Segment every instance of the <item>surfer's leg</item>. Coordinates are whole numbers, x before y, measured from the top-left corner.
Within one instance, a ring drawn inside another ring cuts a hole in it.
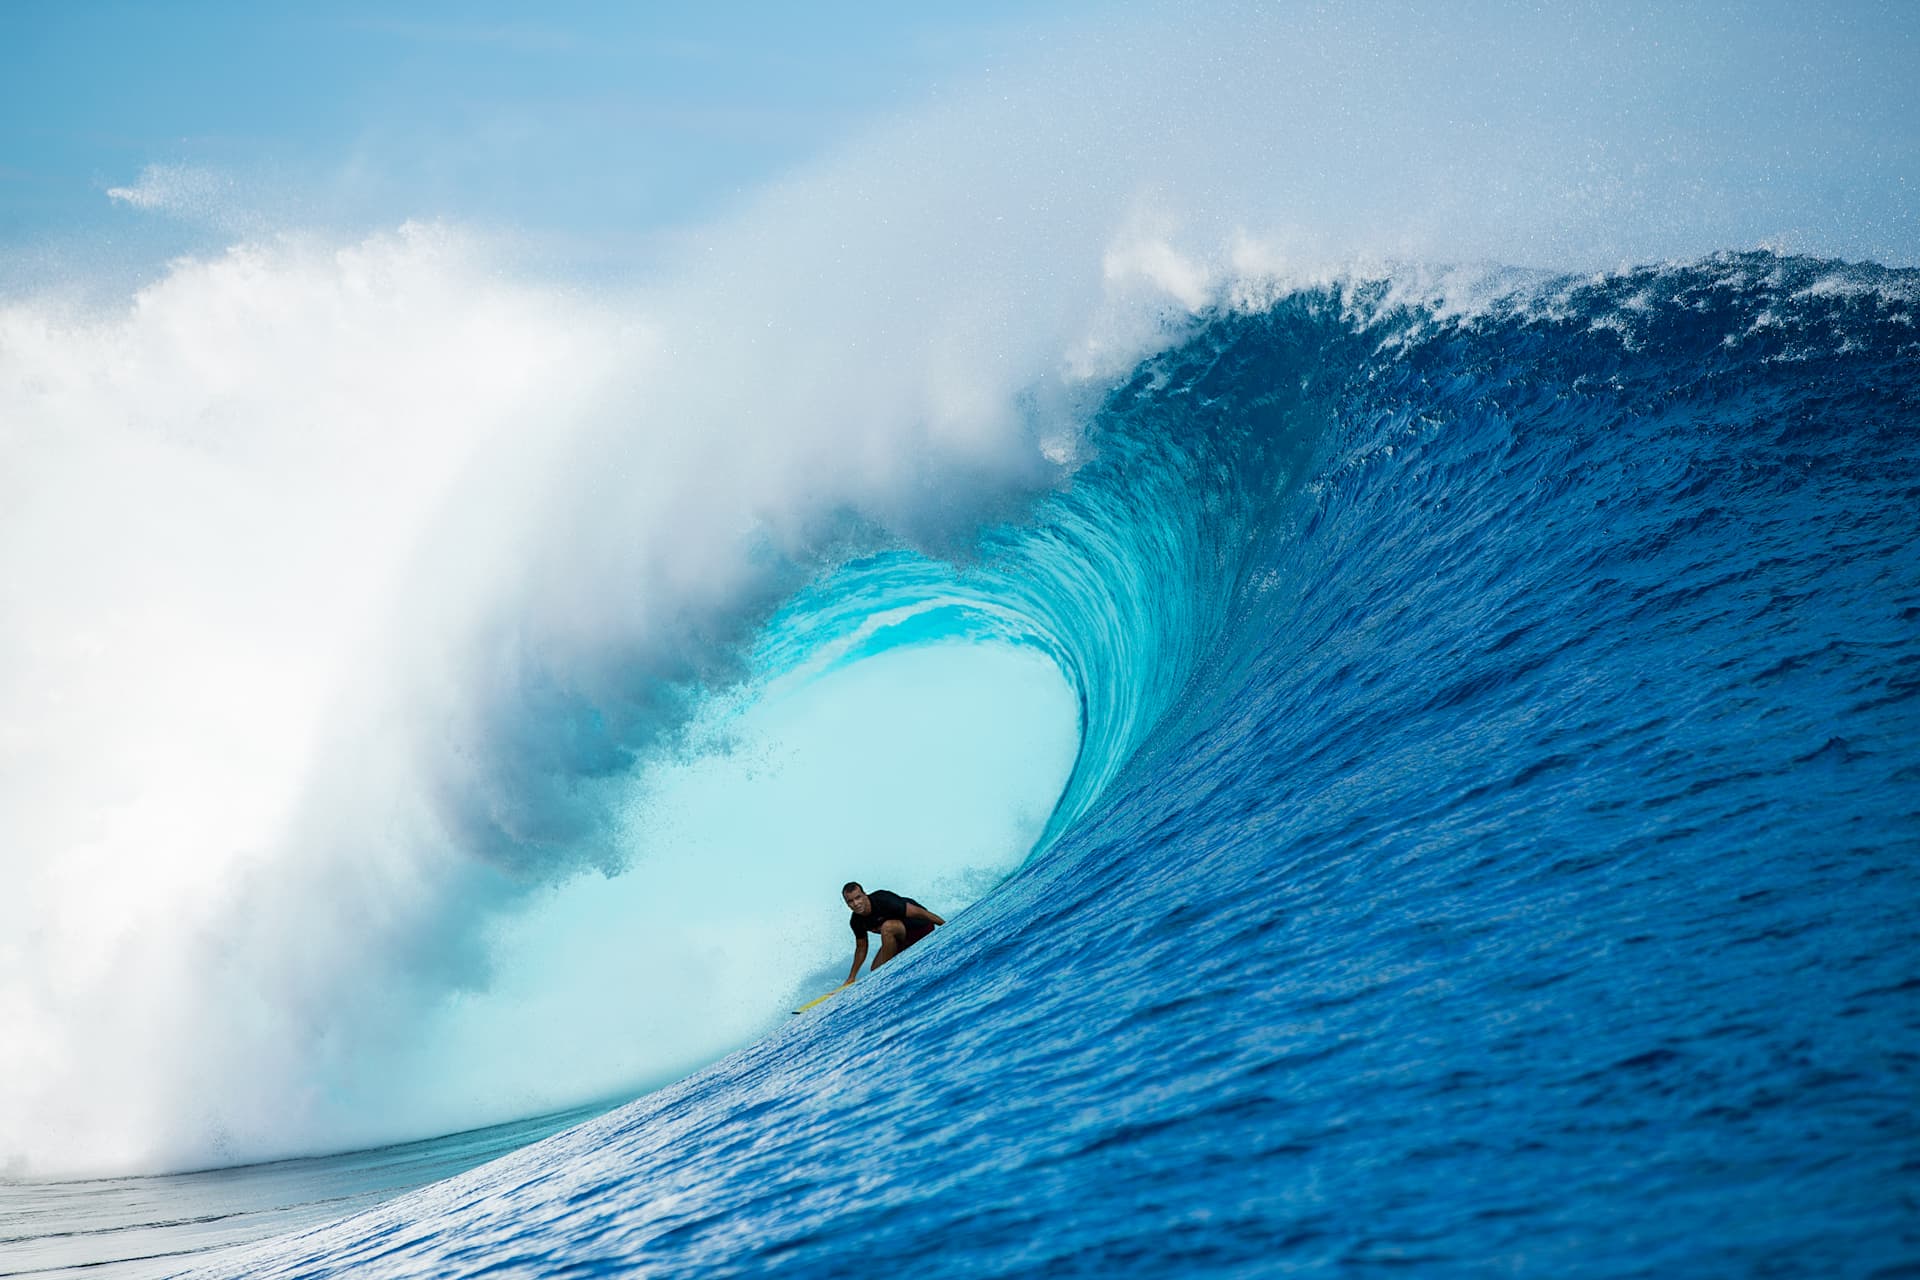
[[[906,930],[903,922],[896,920],[883,921],[881,928],[881,947],[871,967],[876,969],[890,960],[905,944]]]

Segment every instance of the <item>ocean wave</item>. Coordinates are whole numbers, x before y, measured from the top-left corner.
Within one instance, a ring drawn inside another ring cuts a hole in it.
[[[1502,1250],[1554,1269],[1616,1275],[1653,1256],[1680,1272],[1845,1258],[1862,1269],[1899,1261],[1911,1062],[1899,1049],[1913,1006],[1904,941],[1914,897],[1913,523],[1920,356],[1900,301],[1914,273],[1757,253],[1530,285],[1468,312],[1399,302],[1393,281],[1358,278],[1203,317],[1185,342],[1143,363],[1091,413],[1078,469],[951,564],[898,547],[840,562],[772,617],[759,657],[769,680],[957,638],[1032,647],[1072,679],[1084,721],[1079,758],[1037,855],[895,970],[686,1080],[490,1167],[225,1267],[232,1274],[480,1272],[507,1257],[745,1275],[777,1265],[824,1273],[913,1242],[965,1271],[1339,1269],[1381,1257],[1464,1271]],[[1632,1259],[1588,1245],[1632,1231]]]

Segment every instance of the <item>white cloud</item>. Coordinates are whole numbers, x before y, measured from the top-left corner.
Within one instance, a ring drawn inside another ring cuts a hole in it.
[[[132,185],[107,188],[106,195],[115,202],[140,211],[158,213],[224,230],[243,230],[253,219],[235,179],[212,169],[180,164],[149,164]]]

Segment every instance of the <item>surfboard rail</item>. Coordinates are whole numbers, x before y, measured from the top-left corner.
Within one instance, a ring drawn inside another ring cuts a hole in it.
[[[792,1013],[796,1015],[807,1011],[823,1003],[851,984],[843,984],[795,1008]]]

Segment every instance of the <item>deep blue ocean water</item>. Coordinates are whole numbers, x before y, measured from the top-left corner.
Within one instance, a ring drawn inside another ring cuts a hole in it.
[[[840,1276],[911,1267],[962,1275],[1846,1276],[1920,1275],[1920,279],[1920,272],[1746,253],[1591,278],[1517,278],[1467,312],[1381,280],[1293,292],[1256,311],[1214,315],[1111,392],[1088,428],[1092,459],[1021,519],[989,530],[956,566],[887,548],[843,564],[775,618],[764,645],[799,651],[936,592],[946,603],[867,646],[970,638],[1032,645],[1055,658],[1082,698],[1082,753],[1043,846],[1019,872],[894,966],[692,1077],[493,1162],[336,1222],[221,1257],[199,1274],[230,1276]]]

